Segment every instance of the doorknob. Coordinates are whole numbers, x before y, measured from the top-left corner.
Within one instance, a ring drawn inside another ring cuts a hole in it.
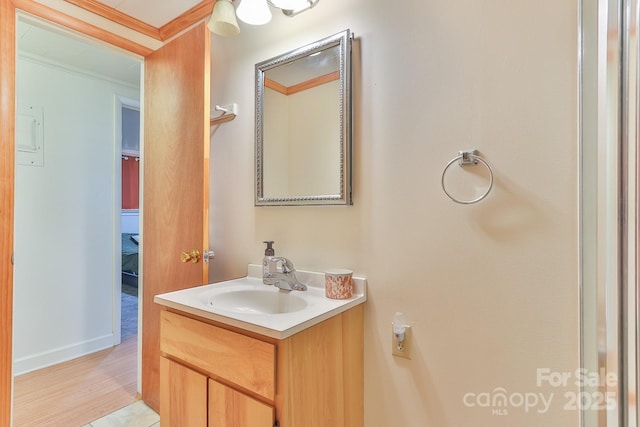
[[[180,257],[180,261],[184,263],[191,261],[192,263],[196,263],[199,261],[200,257],[200,253],[197,249],[193,249],[190,251],[185,251],[181,253]]]

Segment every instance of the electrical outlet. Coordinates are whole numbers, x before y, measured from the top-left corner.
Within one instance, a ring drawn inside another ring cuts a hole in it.
[[[407,359],[411,359],[410,353],[411,347],[411,326],[405,326],[404,336],[404,340],[400,341],[394,332],[392,331],[391,337],[392,339],[392,355],[405,358]]]

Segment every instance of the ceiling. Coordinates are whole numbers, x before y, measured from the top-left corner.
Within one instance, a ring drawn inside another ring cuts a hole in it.
[[[266,77],[283,85],[288,87],[305,82],[336,71],[340,71],[340,46],[334,46],[312,54],[298,58],[292,61],[281,64],[266,71]]]
[[[36,57],[56,64],[78,69],[139,87],[140,83],[140,61],[133,57],[108,45],[41,22],[20,17],[17,24],[17,41],[19,55]],[[98,0],[94,3],[99,3],[158,29],[196,6],[201,4],[204,0]],[[85,0],[76,0],[71,2],[80,5]]]
[[[161,27],[193,7],[201,3],[201,0],[99,0],[99,2],[116,10],[155,27]]]
[[[55,27],[28,20],[21,17],[18,21],[16,35],[19,55],[30,57],[45,61],[56,65],[80,70],[138,87],[140,86],[141,61],[105,44],[61,30]]]

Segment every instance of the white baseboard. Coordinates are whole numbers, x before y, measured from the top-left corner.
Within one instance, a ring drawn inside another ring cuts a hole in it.
[[[70,360],[101,350],[114,346],[114,335],[110,334],[104,336],[41,353],[24,357],[14,360],[13,367],[13,375],[16,376],[54,365]]]

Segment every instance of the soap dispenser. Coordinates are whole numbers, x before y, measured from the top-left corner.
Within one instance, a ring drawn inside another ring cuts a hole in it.
[[[265,250],[263,261],[263,283],[267,285],[272,285],[276,283],[277,279],[272,278],[268,276],[275,271],[272,259],[275,255],[275,252],[273,248],[274,241],[263,241],[267,246]]]

